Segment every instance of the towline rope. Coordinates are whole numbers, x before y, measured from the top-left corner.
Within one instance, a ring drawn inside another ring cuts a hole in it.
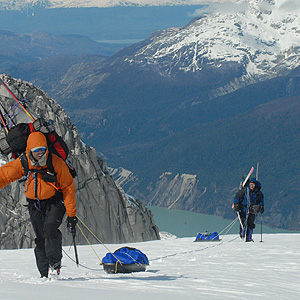
[[[115,267],[115,273],[117,273],[117,268],[118,264],[123,265],[123,264],[114,254],[102,241],[98,238],[84,222],[77,216],[78,219],[85,228],[92,234],[94,238],[102,244],[116,260]],[[80,228],[79,224],[76,225],[82,234],[85,239],[92,249],[93,251],[100,261],[100,265],[103,265],[103,263],[99,256],[96,252],[94,248],[89,241],[87,237],[84,233],[81,227]],[[140,265],[132,256],[127,253],[124,253],[128,256],[134,261],[136,261],[136,263],[134,264]],[[95,269],[89,268],[84,266],[80,264],[76,264],[90,270],[97,270]],[[66,254],[71,260],[75,262],[70,256]]]
[[[116,260],[115,272],[117,272],[117,264],[123,265],[123,264],[114,254],[101,240],[97,237],[83,221],[77,216],[78,219],[85,228],[92,234],[95,239],[103,245]],[[103,263],[102,261],[89,241],[86,236],[83,232],[80,226],[77,223],[77,226],[85,239],[88,243],[100,261],[101,266]]]
[[[220,242],[220,243],[207,246],[203,248],[199,249],[192,250],[188,251],[180,252],[168,255],[165,256],[152,259],[150,260],[153,261],[154,261],[171,257],[182,254],[186,254],[196,252],[204,251],[204,250],[213,248],[219,246],[223,244],[223,241]],[[238,220],[238,217],[237,217],[224,228],[220,233],[224,232],[227,228],[229,228],[228,229],[224,235],[227,235],[228,233]],[[237,239],[239,237],[235,237],[235,238],[227,242],[231,242]]]

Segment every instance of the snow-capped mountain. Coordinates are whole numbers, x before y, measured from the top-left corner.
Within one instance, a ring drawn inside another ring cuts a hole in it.
[[[52,3],[50,1],[46,0],[2,0],[0,3],[0,10],[20,10],[27,9],[29,8],[38,6],[43,7],[51,7],[52,5]]]
[[[300,63],[300,28],[299,9],[292,10],[288,5],[291,1],[285,0],[247,0],[236,3],[232,12],[217,12],[207,15],[203,14],[186,26],[181,28],[171,28],[154,34],[138,49],[124,59],[129,65],[135,65],[144,68],[156,68],[162,75],[173,77],[179,73],[194,73],[200,76],[213,69],[226,70],[230,69],[238,71],[239,75],[234,78],[235,89],[248,83],[285,74],[289,70],[297,67]],[[227,86],[221,88],[228,92],[232,87],[232,82]]]
[[[96,62],[72,65],[63,75],[49,76],[49,68],[36,64],[34,68],[21,70],[15,77],[24,78],[42,86],[51,85],[56,96],[78,121],[80,130],[91,144],[118,166],[123,166],[133,171],[140,179],[139,192],[147,189],[154,194],[156,179],[164,172],[195,174],[200,180],[200,191],[207,191],[192,208],[207,213],[215,213],[217,208],[228,214],[232,213],[231,206],[232,196],[243,172],[253,161],[262,160],[264,165],[263,187],[272,203],[268,220],[277,226],[296,226],[294,222],[298,218],[295,200],[299,193],[286,170],[287,165],[294,166],[299,156],[292,156],[297,150],[299,109],[297,100],[288,99],[299,95],[299,5],[295,1],[281,0],[247,0],[230,6],[218,6],[214,13],[208,15],[202,10],[199,17],[185,26],[157,32],[144,41],[133,45],[104,60]],[[282,214],[280,202],[286,190],[290,191],[287,196],[289,209],[286,215]],[[178,176],[169,180],[171,186],[182,182],[184,188],[189,182]],[[274,181],[280,178],[281,188],[274,191]],[[159,191],[165,192],[166,184],[162,185],[164,178],[160,178]],[[261,82],[238,91],[240,87],[257,81]],[[247,135],[249,128],[253,128],[254,136],[249,139]],[[258,105],[260,109],[241,117]],[[197,188],[196,180],[190,176],[190,182]],[[291,74],[278,77],[297,67]],[[181,201],[181,209],[185,209],[185,201]],[[272,102],[286,97],[286,101]],[[179,197],[172,193],[173,200]],[[123,183],[126,174],[122,172]],[[288,165],[284,158],[290,159]],[[225,183],[224,169],[227,174]],[[274,173],[274,164],[278,168]],[[286,112],[281,107],[288,107]],[[197,189],[189,189],[192,193]]]
[[[129,1],[123,0],[2,0],[0,4],[0,9],[7,9],[20,10],[25,9],[29,7],[39,6],[47,8],[65,8],[78,7],[76,8],[85,7],[104,7],[127,6],[154,6],[177,5],[197,5],[202,4],[210,1],[200,0],[127,0]],[[225,0],[214,0],[213,1],[222,2]]]

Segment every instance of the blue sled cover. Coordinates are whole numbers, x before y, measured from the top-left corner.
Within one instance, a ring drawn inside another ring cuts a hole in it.
[[[212,233],[209,234],[207,233],[201,234],[203,233],[198,233],[196,238],[195,241],[195,242],[208,241],[220,241],[220,238],[218,233],[216,232]]]
[[[103,265],[104,269],[107,273],[127,273],[145,271],[146,269],[146,265],[149,265],[149,261],[147,257],[144,253],[137,249],[128,247],[123,247],[112,253],[107,253],[105,257],[102,260]]]

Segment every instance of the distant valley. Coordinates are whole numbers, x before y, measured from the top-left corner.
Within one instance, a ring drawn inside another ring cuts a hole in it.
[[[59,8],[51,9],[37,8],[32,11],[8,11],[0,10],[0,28],[22,34],[27,34],[36,31],[46,32],[55,35],[77,34],[87,36],[95,41],[105,43],[110,42],[114,47],[110,53],[110,55],[114,53],[118,44],[118,49],[144,39],[151,35],[154,31],[161,30],[174,26],[178,27],[183,26],[191,20],[196,10],[202,7],[201,5],[194,5],[190,6],[169,6],[147,7],[126,7],[122,6],[102,8]]]

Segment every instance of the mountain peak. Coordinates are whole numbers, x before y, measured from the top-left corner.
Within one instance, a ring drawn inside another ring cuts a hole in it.
[[[289,13],[287,4],[292,2],[285,0],[249,0],[236,2],[237,10],[227,11],[219,11],[209,14],[204,14],[200,11],[201,18],[197,18],[186,26],[179,28],[170,28],[152,35],[133,55],[125,58],[126,62],[142,65],[161,67],[161,73],[171,77],[174,72],[202,72],[211,67],[220,68],[229,64],[241,70],[241,80],[245,77],[258,79],[266,76],[270,78],[284,74],[289,70],[299,66],[300,62],[300,20],[298,14],[294,11]]]

